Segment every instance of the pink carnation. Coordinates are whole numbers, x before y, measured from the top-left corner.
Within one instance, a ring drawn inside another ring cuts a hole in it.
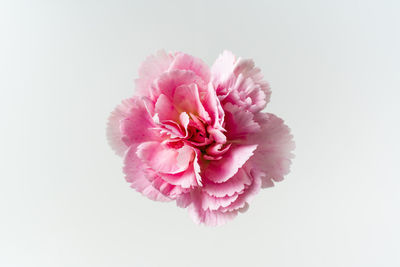
[[[139,77],[136,81],[136,95],[122,102],[111,114],[107,132],[110,144],[117,154],[124,157],[124,171],[127,181],[135,189],[152,200],[167,201],[175,200],[179,207],[186,208],[195,222],[210,225],[219,225],[223,224],[248,208],[248,203],[261,188],[273,186],[273,181],[281,181],[289,171],[294,145],[289,129],[280,118],[272,114],[262,112],[269,100],[271,92],[259,69],[255,67],[253,61],[237,58],[230,52],[226,51],[221,54],[210,69],[202,60],[183,53],[168,53],[161,51],[147,58],[140,68]]]

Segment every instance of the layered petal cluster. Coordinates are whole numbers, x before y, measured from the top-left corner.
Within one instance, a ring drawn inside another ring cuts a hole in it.
[[[272,186],[275,181],[281,181],[289,171],[294,145],[289,129],[280,118],[272,114],[262,112],[269,100],[271,92],[259,69],[255,67],[252,60],[237,58],[230,52],[226,51],[221,54],[210,69],[201,59],[182,53],[168,53],[160,51],[154,55],[149,56],[141,65],[136,83],[136,92],[133,97],[125,100],[113,111],[109,119],[107,133],[110,144],[117,154],[124,158],[124,172],[128,181],[134,189],[153,200],[162,201],[175,200],[178,206],[187,209],[195,222],[213,226],[223,224],[248,208],[248,203],[261,188]]]

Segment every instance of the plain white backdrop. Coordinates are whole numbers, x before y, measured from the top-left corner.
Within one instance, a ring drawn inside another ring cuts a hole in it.
[[[0,267],[94,266],[99,267],[208,266],[341,267],[400,266],[399,231],[400,177],[399,157],[400,39],[399,1],[98,1],[0,1]],[[253,58],[272,86],[272,98],[267,110],[283,118],[293,131],[297,147],[291,173],[273,188],[264,190],[252,201],[249,211],[223,227],[210,228],[194,225],[186,211],[172,204],[152,202],[129,188],[122,175],[122,160],[113,153],[106,142],[105,128],[108,115],[121,100],[132,95],[138,67],[147,55],[163,48],[172,51],[183,51],[204,59],[209,65],[225,48],[244,58]]]

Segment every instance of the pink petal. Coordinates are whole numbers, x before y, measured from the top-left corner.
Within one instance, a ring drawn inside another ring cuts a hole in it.
[[[225,134],[223,134],[221,130],[217,129],[214,128],[209,126],[208,128],[207,126],[207,132],[212,136],[213,140],[219,144],[225,144],[227,140]]]
[[[240,73],[234,77],[237,77],[231,79],[236,81],[231,85],[229,89],[230,93],[225,99],[224,97],[224,102],[230,102],[243,107],[249,110],[254,113],[260,111],[264,109],[269,100],[271,92],[270,91],[269,84],[263,80],[263,77],[260,73],[259,69],[253,69],[258,71],[254,76],[246,77],[244,73]]]
[[[216,129],[223,130],[222,123],[223,125],[224,117],[224,111],[217,96],[214,88],[211,83],[210,83],[207,88],[203,103],[205,109],[208,113],[210,116],[211,121],[210,125],[214,128]]]
[[[110,145],[118,155],[122,156],[131,144],[151,140],[158,140],[159,138],[154,132],[149,129],[153,127],[153,123],[143,103],[139,98],[135,97],[135,98],[123,100],[121,104],[111,113],[108,123],[107,130],[107,136]]]
[[[201,201],[202,209],[205,210],[209,209],[210,210],[218,210],[218,209],[227,207],[238,198],[239,194],[234,194],[231,196],[217,197],[209,195],[206,193],[202,193],[201,196]]]
[[[155,105],[155,108],[154,112],[159,115],[158,116],[160,120],[160,121],[169,120],[175,121],[178,119],[179,115],[173,104],[169,99],[168,97],[163,94],[161,94],[158,98]]]
[[[184,130],[184,129],[181,128],[180,124],[174,121],[170,120],[164,120],[162,123],[155,119],[156,123],[158,126],[154,128],[160,131],[160,134],[165,134],[169,135],[172,139],[179,138],[184,138],[186,134]]]
[[[188,131],[187,128],[190,122],[190,118],[188,114],[186,112],[182,112],[179,116],[179,120],[181,125],[185,132],[185,137],[189,136],[188,135]]]
[[[175,55],[174,59],[170,66],[169,70],[173,70],[177,69],[182,70],[188,70],[192,71],[198,75],[200,77],[201,77],[207,84],[210,78],[210,72],[209,68],[202,60],[181,52],[177,52]]]
[[[218,197],[231,196],[236,193],[242,192],[245,188],[245,187],[249,185],[253,182],[252,181],[247,173],[247,171],[246,173],[242,167],[233,177],[222,183],[215,183],[207,181],[207,183],[204,183],[203,190],[209,194]]]
[[[193,114],[198,115],[205,121],[209,121],[210,119],[208,114],[203,106],[201,102],[197,85],[192,83],[188,85],[182,85],[176,88],[173,98],[173,102],[175,106],[179,112],[185,112]]]
[[[268,83],[264,80],[260,70],[254,66],[254,61],[247,59],[236,58],[231,52],[224,51],[218,58],[211,69],[211,80],[213,85],[220,100],[224,103],[230,102],[230,103],[241,106],[254,113],[262,110],[269,101],[271,92]]]
[[[232,146],[229,151],[225,154],[221,160],[215,161],[211,161],[208,165],[204,171],[204,177],[210,180],[215,183],[221,183],[226,181],[230,178],[237,173],[238,169],[242,167],[246,162],[253,154],[254,151],[257,147],[257,145],[239,145],[237,146]]]
[[[109,143],[111,147],[118,155],[122,156],[129,147],[124,143],[122,139],[122,135],[120,129],[120,121],[126,118],[129,114],[130,110],[134,105],[134,99],[127,99],[123,100],[121,104],[117,106],[110,116],[108,120],[107,129],[107,138]]]
[[[246,203],[249,203],[253,198],[259,192],[261,187],[262,179],[261,177],[263,174],[257,171],[256,175],[252,175],[252,182],[250,186],[244,190],[244,192],[239,195],[238,198],[229,205],[225,207],[221,207],[219,210],[223,212],[229,212],[241,209],[245,207]],[[246,166],[245,169],[247,169]]]
[[[206,84],[202,79],[193,72],[189,70],[173,70],[164,73],[160,76],[152,87],[153,95],[157,98],[159,94],[163,94],[167,96],[171,101],[175,93],[176,88],[183,85],[193,84],[197,84],[199,91],[205,90]]]
[[[224,105],[225,112],[226,134],[229,140],[235,140],[239,141],[246,139],[248,135],[253,134],[260,131],[260,127],[258,123],[254,121],[254,115],[250,111],[243,109],[238,106],[234,105],[230,103]]]
[[[255,134],[252,138],[250,142],[260,144],[251,159],[252,165],[267,175],[263,179],[263,187],[271,186],[271,180],[278,181],[283,180],[284,175],[289,174],[291,161],[294,156],[291,151],[296,147],[292,139],[293,137],[290,133],[290,129],[284,124],[283,120],[272,114],[266,113],[260,113],[255,116],[255,120],[261,125],[261,133]]]
[[[208,226],[219,226],[224,224],[231,220],[237,216],[237,211],[227,212],[223,212],[216,210],[211,211],[210,209],[204,210],[202,208],[200,196],[198,192],[192,192],[191,197],[191,203],[188,207],[188,211],[190,216],[195,223],[200,224],[202,223]]]
[[[173,185],[178,185],[183,188],[192,188],[197,186],[201,186],[201,178],[199,174],[200,170],[198,162],[196,153],[194,153],[195,157],[193,161],[194,162],[191,162],[188,168],[182,172],[173,174],[159,174],[162,179],[169,183]],[[182,149],[188,148],[186,149],[192,149],[186,146]]]
[[[236,61],[236,57],[234,56],[232,52],[225,50],[217,59],[211,68],[211,80],[215,87],[218,95],[224,95],[228,93],[225,91],[230,85],[228,80],[232,78],[232,74],[234,69],[234,65]]]
[[[187,146],[183,146],[182,148],[176,149],[168,147],[167,145],[159,142],[153,142],[151,141],[142,143],[138,146],[137,153],[138,157],[142,160],[153,170],[157,172],[165,173],[170,174],[174,174],[182,172],[186,170],[189,166],[189,164],[193,159],[195,155],[193,149]]]
[[[185,208],[189,206],[192,202],[191,193],[189,192],[181,194],[180,195],[176,197],[176,203],[178,207]]]
[[[215,143],[211,145],[206,149],[206,151],[207,155],[214,156],[214,157],[221,156],[227,152],[230,148],[232,144],[230,143],[226,145],[225,145],[221,143]]]
[[[172,199],[175,199],[185,193],[189,192],[189,189],[187,189],[183,188],[178,185],[173,185],[164,180],[163,178],[154,173],[151,175],[154,177],[152,181],[152,186],[159,191],[164,195],[165,195]]]
[[[137,146],[132,144],[125,155],[124,162],[125,165],[123,170],[126,175],[126,181],[130,183],[132,188],[141,193],[147,197],[152,200],[161,201],[170,201],[171,199],[161,193],[160,191],[153,187],[152,182],[147,179],[145,171],[146,167],[138,157],[137,158],[136,152]]]
[[[135,80],[136,88],[137,93],[142,96],[149,96],[150,88],[154,80],[158,78],[161,74],[168,70],[169,67],[173,60],[173,55],[169,54],[162,50],[153,55],[147,57],[145,61],[141,65],[139,69],[139,79]]]

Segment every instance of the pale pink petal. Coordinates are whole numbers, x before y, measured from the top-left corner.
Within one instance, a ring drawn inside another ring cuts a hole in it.
[[[238,59],[234,67],[234,72],[237,77],[243,76],[244,80],[251,79],[255,86],[246,86],[242,89],[238,88],[241,85],[234,85],[238,90],[244,91],[249,98],[251,98],[253,105],[251,108],[253,108],[252,112],[255,112],[263,109],[270,99],[271,91],[269,84],[265,81],[260,69],[255,66],[253,60],[249,59]]]
[[[246,203],[249,203],[253,198],[260,190],[262,181],[261,179],[262,173],[255,173],[258,175],[252,175],[252,182],[250,186],[244,190],[244,192],[239,195],[237,199],[228,206],[224,207],[221,206],[220,211],[225,212],[229,212],[241,209],[245,207]]]
[[[176,203],[178,207],[185,208],[189,206],[192,202],[191,192],[186,192],[188,193],[183,193],[176,197]]]
[[[193,161],[194,162],[191,162],[188,168],[182,172],[178,173],[172,174],[159,173],[160,177],[167,182],[173,185],[178,185],[183,188],[192,188],[197,186],[201,186],[201,178],[199,174],[200,170],[200,168],[198,162],[196,153],[194,153],[195,157]],[[183,149],[187,148],[192,149],[186,146]]]
[[[176,140],[180,138],[186,138],[188,135],[188,130],[187,128],[190,122],[190,119],[188,114],[184,112],[182,112],[179,116],[179,120],[178,122],[171,120],[165,120],[161,122],[159,118],[157,113],[153,118],[154,121],[157,126],[154,129],[159,131],[161,135],[167,135],[174,140]]]
[[[221,142],[219,143],[215,143],[211,145],[205,150],[207,154],[207,155],[214,156],[221,156],[227,152],[230,148],[232,144],[231,143],[227,144],[226,145]]]
[[[153,175],[152,186],[161,192],[162,194],[167,196],[172,199],[175,199],[181,195],[187,193],[191,189],[185,188],[180,187],[182,186],[177,185],[173,185],[167,182],[161,177],[154,173],[153,174],[149,174],[149,177]]]
[[[197,115],[205,121],[210,121],[209,115],[206,111],[201,102],[197,85],[193,83],[188,85],[182,85],[176,88],[173,98],[173,102],[175,107],[177,108],[178,112],[185,112]]]
[[[237,58],[230,52],[224,51],[218,58],[211,69],[211,80],[213,85],[220,100],[223,104],[229,102],[233,104],[238,105],[254,113],[262,110],[269,101],[270,95],[271,93],[269,85],[264,79],[259,68],[255,68],[253,60]]]
[[[186,136],[186,129],[177,122],[173,120],[166,120],[160,121],[160,119],[158,113],[156,113],[152,118],[155,125],[152,129],[153,130],[158,131],[161,137],[160,139],[165,139],[167,134],[172,139],[178,138],[182,138]],[[179,115],[179,119],[181,119],[181,115]]]
[[[207,132],[212,136],[213,140],[219,144],[225,144],[227,140],[225,135],[220,129],[216,129],[212,127],[208,126],[210,127],[207,127]]]
[[[238,106],[234,105],[230,103],[226,103],[224,106],[225,114],[225,123],[226,135],[230,141],[241,141],[246,139],[248,135],[253,134],[260,131],[260,127],[258,123],[254,121],[254,115],[250,111],[243,109]]]
[[[191,197],[191,203],[188,207],[188,211],[190,216],[195,223],[200,224],[202,223],[208,226],[219,226],[224,224],[231,220],[237,216],[237,211],[227,212],[221,212],[217,210],[212,211],[207,209],[208,210],[203,210],[202,208],[200,196],[197,192],[192,192]]]
[[[168,72],[163,73],[155,82],[155,83],[152,87],[152,89],[155,99],[161,94],[165,95],[171,100],[172,100],[176,90],[179,86],[193,84],[197,84],[198,90],[203,91],[208,85],[198,76],[193,71],[187,70],[173,70]]]
[[[232,103],[240,106],[254,113],[255,113],[264,109],[268,101],[266,92],[267,88],[269,91],[269,86],[266,82],[262,81],[256,82],[251,77],[245,78],[244,74],[240,74],[236,76],[234,84],[230,87],[228,95],[224,96],[224,103]]]
[[[259,144],[258,148],[254,153],[254,155],[251,159],[252,165],[256,167],[261,171],[266,174],[263,178],[263,187],[267,187],[271,186],[271,180],[278,181],[283,180],[284,176],[289,173],[290,169],[291,160],[294,156],[292,151],[295,147],[289,128],[284,124],[283,120],[272,114],[266,113],[260,113],[255,116],[255,120],[260,124],[261,128],[260,133],[253,136],[251,142]]]
[[[202,209],[205,210],[209,209],[210,210],[217,210],[221,208],[224,208],[229,206],[238,198],[239,194],[234,194],[231,196],[217,197],[209,195],[205,192],[201,194],[201,201]]]
[[[226,95],[230,86],[231,86],[234,81],[232,75],[234,69],[234,65],[236,61],[236,57],[234,56],[232,52],[225,50],[217,59],[211,68],[211,80],[213,84],[218,95]]]
[[[179,116],[179,120],[181,125],[185,132],[185,136],[186,138],[188,134],[188,130],[187,128],[190,122],[190,118],[188,114],[186,112],[182,112]]]
[[[222,123],[223,125],[224,117],[224,111],[214,89],[213,85],[210,82],[205,93],[203,104],[206,110],[210,116],[211,121],[210,125],[215,129],[223,130]]]
[[[244,171],[242,167],[233,177],[222,183],[214,183],[210,181],[207,181],[207,183],[204,183],[203,190],[209,194],[217,197],[232,196],[233,194],[242,192],[245,188],[245,187],[249,185],[253,182],[252,181],[246,171]]]
[[[169,68],[169,70],[173,70],[177,69],[182,70],[189,70],[194,72],[195,73],[204,80],[205,83],[209,83],[208,82],[210,78],[210,72],[209,68],[202,60],[187,54],[181,52],[178,52],[174,54],[174,59]]]
[[[177,121],[179,114],[174,105],[170,100],[168,97],[163,94],[161,94],[158,98],[156,102],[154,112],[157,114],[160,121],[168,120]]]
[[[123,170],[126,176],[126,181],[130,183],[132,188],[133,188],[144,195],[150,199],[158,201],[170,201],[171,199],[160,192],[160,191],[153,187],[152,182],[148,180],[145,171],[146,167],[138,157],[137,158],[136,151],[137,147],[135,143],[129,149],[125,155],[124,162],[125,165]]]
[[[151,141],[142,143],[138,146],[137,153],[138,157],[150,167],[154,171],[163,173],[174,174],[182,172],[186,170],[189,166],[189,164],[193,159],[195,155],[193,149],[187,146],[184,146],[178,149],[172,148],[165,144],[158,142],[153,142]]]
[[[153,127],[153,123],[143,103],[139,98],[125,99],[111,114],[108,122],[107,133],[108,140],[110,145],[118,155],[122,156],[124,153],[132,143],[137,143],[150,140],[157,140],[160,138],[150,129]]]
[[[153,97],[149,95],[151,85],[152,85],[153,81],[157,79],[161,74],[168,70],[169,67],[173,60],[173,55],[170,54],[160,49],[155,55],[148,56],[145,61],[141,65],[139,69],[139,78],[135,80],[136,90],[137,94],[142,96],[146,96]]]
[[[117,106],[108,119],[107,130],[106,129],[108,142],[111,147],[118,155],[122,156],[129,147],[123,142],[122,138],[122,134],[120,130],[120,121],[126,118],[134,104],[134,99],[127,99],[123,100],[121,104]]]
[[[204,177],[216,183],[221,183],[226,181],[230,178],[237,173],[237,172],[246,162],[253,154],[257,147],[257,145],[240,145],[236,146],[232,146],[228,152],[224,156],[221,160],[215,161],[211,161],[205,169],[204,172]]]

